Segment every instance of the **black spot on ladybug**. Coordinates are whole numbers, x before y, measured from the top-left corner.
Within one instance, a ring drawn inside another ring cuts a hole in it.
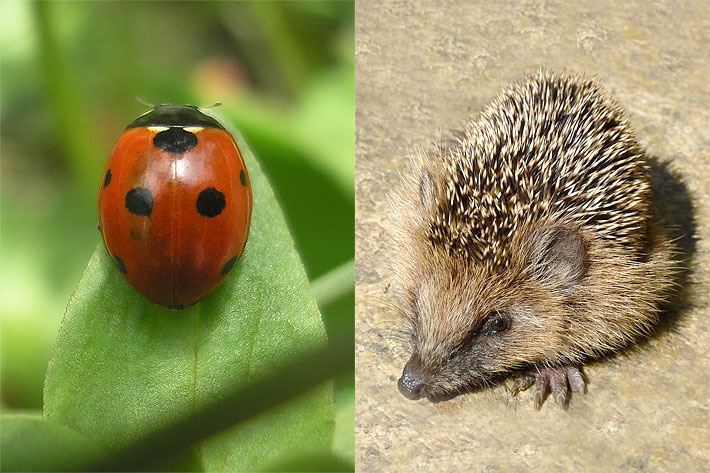
[[[240,173],[240,181],[242,185],[242,186],[246,187],[246,175],[244,170],[241,170]]]
[[[114,255],[113,254],[112,258],[116,266],[122,273],[126,273],[127,271],[125,266],[123,262],[118,256]]]
[[[208,217],[214,217],[220,214],[226,205],[225,197],[221,192],[214,188],[207,188],[199,193],[196,203],[196,207],[199,214]]]
[[[234,256],[225,263],[221,271],[222,276],[223,275],[227,275],[233,268],[238,258],[238,256]]]
[[[103,183],[103,187],[106,188],[109,184],[111,180],[112,174],[110,169],[108,170],[107,170]]]
[[[161,132],[157,133],[153,139],[153,144],[158,148],[171,153],[183,153],[193,148],[197,145],[198,140],[196,135],[181,128],[174,127]]]
[[[148,216],[151,214],[153,205],[153,197],[151,193],[148,189],[141,187],[131,189],[125,196],[125,207],[133,214],[141,216]]]

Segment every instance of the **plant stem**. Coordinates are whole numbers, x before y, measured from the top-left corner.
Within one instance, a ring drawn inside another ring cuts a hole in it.
[[[342,297],[352,292],[354,288],[354,259],[349,261],[321,276],[312,282],[311,288],[321,310],[340,299]]]
[[[76,79],[71,76],[60,46],[61,42],[58,37],[53,19],[53,8],[57,5],[50,2],[33,2],[36,23],[38,28],[40,58],[48,100],[51,106],[57,138],[62,148],[62,154],[78,189],[86,196],[92,196],[96,193],[103,160],[97,158],[99,149],[96,143],[84,109],[81,103]]]

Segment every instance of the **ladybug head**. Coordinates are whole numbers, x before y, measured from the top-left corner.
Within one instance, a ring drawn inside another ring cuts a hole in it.
[[[153,109],[140,116],[128,125],[126,128],[132,128],[153,126],[172,127],[207,127],[223,129],[223,126],[213,118],[208,116],[201,112],[199,108],[193,105],[164,104],[154,105]]]

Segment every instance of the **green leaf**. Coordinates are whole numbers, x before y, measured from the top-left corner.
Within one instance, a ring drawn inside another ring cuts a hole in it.
[[[193,447],[202,441],[243,422],[256,418],[272,409],[288,409],[287,404],[334,378],[354,371],[354,339],[351,331],[344,327],[334,331],[329,340],[329,346],[307,353],[300,353],[281,367],[247,386],[241,386],[225,393],[223,397],[208,401],[191,415],[141,437],[119,450],[108,452],[89,465],[83,465],[82,471],[145,471],[149,468],[158,467],[165,471],[175,468],[165,468],[165,461],[194,451]],[[184,458],[179,462],[171,462],[181,468],[190,467],[184,463],[189,458]],[[298,453],[315,456],[320,453],[306,450]],[[353,455],[346,459],[352,463]],[[192,467],[191,472],[200,469]],[[273,389],[278,384],[280,389]]]
[[[87,462],[98,453],[96,447],[84,436],[69,428],[53,422],[42,420],[41,416],[19,415],[4,415],[0,420],[0,470],[5,472],[18,471],[67,471]]]
[[[260,471],[271,472],[277,471],[300,472],[326,471],[331,472],[354,472],[354,467],[353,462],[331,455],[303,455],[295,458],[289,458],[268,466]]]
[[[45,386],[45,418],[73,428],[109,448],[120,448],[151,432],[190,415],[209,402],[278,368],[295,354],[321,347],[326,343],[325,330],[279,206],[257,162],[239,134],[233,132],[249,168],[254,194],[254,209],[249,240],[242,258],[221,287],[197,305],[181,311],[165,309],[147,301],[125,282],[101,247],[95,252],[69,304],[49,366]],[[251,470],[302,450],[330,452],[334,421],[333,392],[330,384],[202,443],[196,451],[203,468],[210,471]]]

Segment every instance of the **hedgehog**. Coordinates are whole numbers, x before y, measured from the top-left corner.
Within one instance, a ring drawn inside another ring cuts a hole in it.
[[[538,410],[551,393],[555,402],[566,408],[572,392],[586,392],[583,364],[617,351],[649,334],[674,288],[675,248],[658,219],[653,215],[648,161],[621,108],[595,79],[572,74],[541,71],[511,85],[452,137],[414,155],[390,199],[393,212],[389,222],[393,286],[398,292],[397,310],[404,315],[404,331],[412,349],[398,382],[399,391],[409,399],[443,400],[504,381],[513,395],[532,387],[533,404]]]

